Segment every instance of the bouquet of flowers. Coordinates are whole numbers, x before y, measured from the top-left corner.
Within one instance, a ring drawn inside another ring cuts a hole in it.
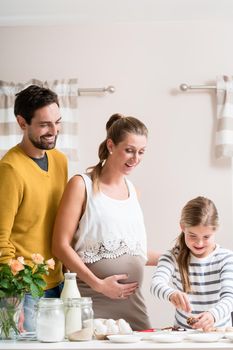
[[[9,338],[11,329],[16,334],[18,333],[17,326],[17,319],[19,315],[25,293],[29,293],[34,297],[39,297],[43,296],[44,290],[46,283],[43,278],[43,275],[49,275],[49,269],[54,269],[55,263],[52,258],[46,261],[44,259],[40,254],[33,254],[31,264],[26,264],[23,257],[19,257],[11,260],[7,263],[1,263],[0,266],[0,328],[1,336],[5,338]]]

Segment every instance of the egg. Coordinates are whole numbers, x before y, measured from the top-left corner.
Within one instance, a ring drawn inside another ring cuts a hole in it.
[[[100,334],[106,335],[107,333],[107,326],[105,324],[104,325],[102,321],[98,320],[94,320],[94,327],[95,333]]]
[[[132,333],[132,330],[129,324],[130,323],[128,323],[123,319],[119,319],[117,322],[119,329],[119,333],[122,334],[127,334]]]

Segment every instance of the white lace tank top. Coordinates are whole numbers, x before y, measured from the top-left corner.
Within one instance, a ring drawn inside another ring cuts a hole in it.
[[[84,263],[93,263],[102,259],[113,259],[125,254],[142,256],[147,261],[147,246],[146,235],[143,216],[137,197],[135,189],[133,185],[129,180],[125,179],[128,188],[129,196],[126,200],[117,200],[109,197],[102,192],[93,193],[92,181],[88,175],[82,174],[86,187],[87,199],[85,211],[80,221],[78,229],[74,236],[74,248]]]

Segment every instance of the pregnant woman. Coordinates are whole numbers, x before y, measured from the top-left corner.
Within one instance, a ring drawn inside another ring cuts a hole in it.
[[[125,319],[131,326],[135,330],[151,328],[141,290],[144,266],[157,264],[158,254],[152,251],[147,251],[146,235],[143,217],[134,186],[127,177],[140,162],[146,148],[148,131],[144,124],[134,117],[125,117],[115,113],[106,124],[107,135],[105,140],[99,145],[99,163],[95,166],[87,169],[87,173],[72,177],[67,186],[60,204],[55,224],[53,240],[53,252],[71,272],[76,272],[78,277],[77,283],[82,297],[92,297],[95,318]]]

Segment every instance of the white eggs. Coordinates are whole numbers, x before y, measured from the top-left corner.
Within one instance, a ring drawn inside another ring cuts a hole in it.
[[[105,336],[109,335],[126,334],[130,334],[133,332],[132,329],[129,324],[123,319],[116,320],[116,321],[112,319],[95,319],[94,322],[94,331],[97,337],[99,336],[97,335]]]

